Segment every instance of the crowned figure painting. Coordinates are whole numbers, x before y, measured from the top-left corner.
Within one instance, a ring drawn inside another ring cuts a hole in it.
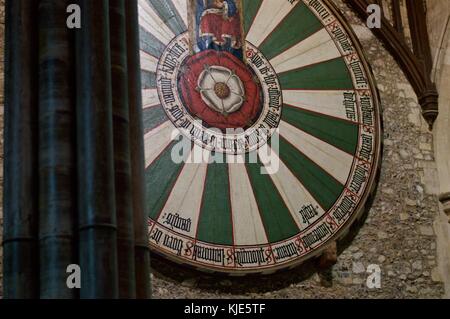
[[[198,52],[211,49],[219,51],[226,51],[231,53],[240,59],[243,57],[243,46],[241,26],[241,21],[239,4],[237,0],[195,0],[195,6],[197,49]]]
[[[260,86],[244,59],[244,44],[241,20],[241,0],[189,0],[190,12],[195,14],[190,15],[190,42],[192,50],[191,56],[184,61],[179,83],[180,92],[187,109],[195,118],[202,120],[204,126],[221,130],[247,128],[253,125],[261,112],[262,99]]]

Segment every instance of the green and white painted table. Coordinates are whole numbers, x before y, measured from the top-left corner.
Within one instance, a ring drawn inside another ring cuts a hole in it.
[[[250,0],[232,1],[140,0],[141,53],[146,159],[146,178],[150,244],[153,251],[171,260],[206,271],[232,274],[267,273],[294,266],[318,254],[331,241],[340,239],[364,209],[374,187],[380,159],[381,139],[380,109],[374,81],[359,44],[351,30],[329,1],[309,0]],[[192,154],[201,154],[201,160],[192,160]],[[230,132],[227,128],[243,130]]]

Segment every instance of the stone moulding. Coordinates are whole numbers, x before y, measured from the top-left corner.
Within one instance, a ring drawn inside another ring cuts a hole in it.
[[[449,224],[450,222],[450,193],[445,193],[439,196],[439,200],[443,206],[443,209],[446,214],[449,218]]]

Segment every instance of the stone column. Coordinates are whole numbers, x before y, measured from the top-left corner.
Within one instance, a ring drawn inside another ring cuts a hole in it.
[[[150,264],[150,257],[147,233],[148,229],[146,212],[148,211],[144,204],[145,192],[144,175],[145,177],[145,156],[144,149],[142,113],[141,80],[139,33],[139,22],[137,6],[137,0],[126,0],[127,36],[128,83],[130,132],[131,179],[133,213],[134,217],[135,253],[135,271],[137,287],[136,292],[136,297],[140,299],[145,299],[150,298],[150,278],[149,274]]]
[[[81,294],[81,298],[118,298],[117,224],[115,202],[113,134],[110,47],[109,10],[109,3],[105,0],[80,0],[83,24],[81,29],[77,31],[76,55],[77,75],[77,138],[78,170],[78,220],[79,224],[80,266],[83,272]]]
[[[39,150],[39,161],[38,165],[39,175],[39,234],[40,274],[40,297],[45,298],[75,298],[77,291],[67,288],[66,281],[67,274],[66,270],[68,265],[78,263],[76,244],[76,208],[73,204],[76,199],[76,181],[75,116],[75,110],[73,50],[73,32],[66,27],[66,9],[69,4],[69,0],[40,0],[39,5]]]
[[[130,118],[128,98],[128,76],[127,53],[126,19],[125,0],[110,0],[110,20],[111,32],[114,36],[111,37],[112,81],[112,95],[114,138],[114,150],[116,198],[116,203],[118,230],[118,260],[119,282],[119,296],[122,298],[136,298],[135,271],[134,232],[132,203],[130,141]]]
[[[137,10],[137,0],[79,0],[82,25],[80,30],[69,30],[66,24],[68,0],[7,0],[6,72],[5,139],[4,242],[4,298],[149,298],[149,256],[144,209],[144,159],[140,87],[139,44]],[[67,288],[67,267],[71,264],[79,264],[81,271],[81,290]]]
[[[38,0],[13,0],[6,2],[5,67],[5,101],[4,184],[3,275],[4,298],[35,298],[39,296],[38,228],[38,172],[37,168],[38,142],[38,61],[37,57],[38,45],[37,22]]]
[[[4,137],[3,133],[4,127],[3,123],[4,113],[4,41],[0,41],[0,163],[1,161],[0,170],[0,193],[3,193],[3,143]],[[5,0],[0,0],[0,39],[4,39],[5,17]],[[3,248],[0,243],[0,297],[1,299],[3,295]],[[3,240],[3,198],[4,197],[0,196],[0,242],[1,244]]]

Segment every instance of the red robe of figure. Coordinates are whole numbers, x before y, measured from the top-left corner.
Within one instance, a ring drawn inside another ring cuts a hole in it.
[[[202,13],[202,16],[200,21],[199,32],[200,37],[212,37],[214,43],[220,46],[223,46],[227,43],[226,38],[230,39],[230,44],[232,48],[239,49],[242,47],[241,38],[241,30],[240,17],[234,1],[228,0],[213,0],[211,6]]]

